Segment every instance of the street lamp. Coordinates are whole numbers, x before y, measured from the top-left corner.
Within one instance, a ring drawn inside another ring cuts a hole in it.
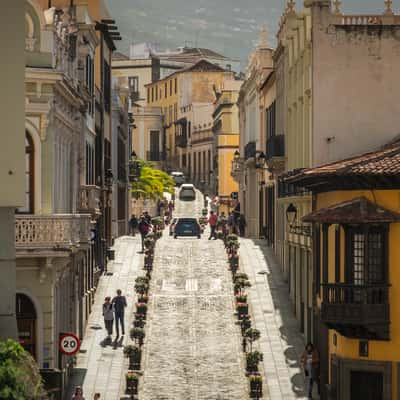
[[[105,172],[105,186],[109,189],[111,189],[112,185],[114,181],[114,177],[111,169],[107,169]]]
[[[240,158],[240,153],[237,149],[234,153],[234,159],[237,160]]]
[[[287,221],[290,226],[294,226],[293,225],[297,218],[297,208],[292,204],[294,203],[290,203],[286,211],[286,217]]]
[[[256,162],[256,166],[259,168],[264,168],[265,163],[266,161],[266,157],[264,153],[265,152],[261,152],[258,156]]]

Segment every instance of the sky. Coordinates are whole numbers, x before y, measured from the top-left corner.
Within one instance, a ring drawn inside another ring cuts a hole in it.
[[[118,50],[128,54],[129,43],[149,42],[158,46],[160,50],[175,49],[180,46],[194,46],[210,48],[230,57],[240,60],[242,65],[246,65],[248,54],[256,45],[261,27],[266,26],[268,32],[270,44],[274,46],[279,20],[287,0],[105,0],[124,40],[117,43]],[[381,13],[384,8],[384,0],[342,0],[344,13]],[[400,0],[394,0],[394,9],[400,11]],[[297,0],[297,7],[303,4],[303,0]]]

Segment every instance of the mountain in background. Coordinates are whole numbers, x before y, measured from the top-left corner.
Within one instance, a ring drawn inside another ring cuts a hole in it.
[[[180,46],[206,47],[241,61],[242,69],[246,65],[249,52],[254,48],[258,41],[259,29],[265,24],[269,33],[269,44],[274,45],[280,17],[286,4],[285,0],[134,0],[105,0],[115,20],[123,37],[123,41],[117,42],[118,50],[128,54],[130,43],[150,42],[162,49],[174,49]],[[384,8],[384,0],[343,0],[343,12],[348,13],[381,13]],[[298,8],[302,1],[298,1]]]

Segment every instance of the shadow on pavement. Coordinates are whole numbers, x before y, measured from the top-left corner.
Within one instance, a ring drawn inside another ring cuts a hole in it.
[[[263,255],[265,262],[269,267],[270,273],[265,274],[267,278],[272,298],[274,309],[279,310],[279,314],[282,320],[282,324],[279,328],[281,338],[285,341],[288,347],[284,352],[286,363],[290,368],[300,368],[300,357],[304,347],[304,341],[300,333],[300,326],[294,314],[293,305],[289,298],[289,292],[288,285],[284,279],[280,266],[275,257],[271,248],[265,244],[265,241],[259,240],[252,240],[253,244],[258,246]],[[297,373],[291,377],[292,392],[298,397],[305,397],[305,385],[304,378],[302,373]]]

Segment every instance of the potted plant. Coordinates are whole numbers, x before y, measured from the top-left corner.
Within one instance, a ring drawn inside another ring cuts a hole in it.
[[[245,280],[249,280],[248,275],[246,273],[240,272],[241,273],[237,273],[235,277],[234,281],[241,279]]]
[[[238,242],[238,236],[235,234],[230,234],[228,235],[227,236],[227,241],[230,242]]]
[[[234,284],[234,290],[235,294],[237,294],[241,295],[245,293],[246,292],[244,292],[247,287],[251,287],[251,285],[250,281],[243,279],[235,279]]]
[[[242,319],[244,315],[247,315],[248,313],[248,304],[246,303],[242,303],[238,302],[236,305],[236,309],[238,316],[239,319]]]
[[[129,394],[135,394],[135,396],[138,392],[138,387],[139,375],[133,371],[129,370],[128,371],[125,375],[126,381],[126,393]]]
[[[133,322],[133,326],[136,328],[144,328],[145,324],[145,316],[137,314],[136,314]]]
[[[247,353],[246,358],[246,370],[249,372],[258,372],[258,366],[259,362],[263,361],[263,355],[262,353],[258,351],[253,351],[255,352],[251,352]]]
[[[258,329],[252,328],[246,329],[245,336],[250,343],[250,352],[252,352],[252,346],[254,342],[260,338],[260,332]]]
[[[130,331],[130,338],[139,344],[140,347],[141,345],[142,347],[145,336],[145,332],[143,328],[132,328]]]
[[[144,245],[146,249],[153,249],[155,245],[155,242],[153,237],[149,237],[149,234],[144,240]]]
[[[148,303],[149,299],[150,296],[147,294],[140,294],[138,297],[138,303]]]
[[[239,294],[235,295],[236,302],[239,303],[247,303],[247,294]]]
[[[129,370],[140,370],[141,356],[141,350],[138,346],[132,345],[128,345],[124,347],[123,352],[125,356],[129,358]]]
[[[207,216],[208,212],[208,209],[207,208],[203,208],[202,210],[202,214],[203,216]]]
[[[137,283],[142,283],[149,284],[149,279],[145,276],[140,276],[136,278],[135,281]]]
[[[251,320],[249,315],[243,315],[241,320],[240,321],[241,330],[242,336],[245,336],[245,332],[250,328],[251,328]],[[246,342],[246,338],[244,338],[245,343]]]
[[[263,396],[262,389],[262,378],[260,374],[251,374],[250,376],[249,374],[250,392],[250,397],[253,398],[260,398]]]
[[[147,312],[147,303],[143,303],[139,302],[137,303],[136,304],[136,314],[137,314],[141,315],[146,316]]]

